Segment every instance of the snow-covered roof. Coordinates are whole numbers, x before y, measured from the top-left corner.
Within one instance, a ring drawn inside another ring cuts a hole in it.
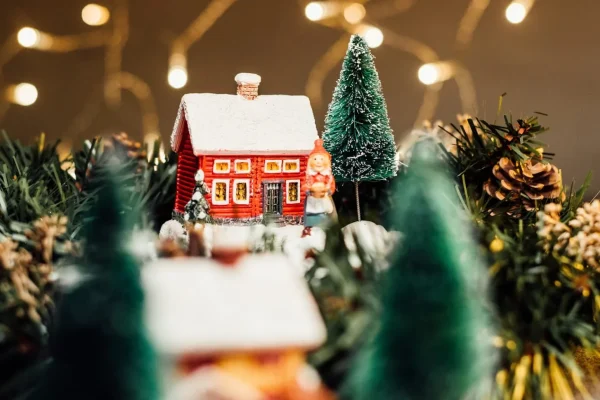
[[[261,95],[252,101],[238,95],[218,94],[184,94],[176,119],[171,139],[171,145],[174,151],[178,151],[186,121],[190,134],[191,142],[196,155],[216,153],[241,153],[254,154],[278,152],[285,153],[307,153],[311,151],[318,136],[313,112],[307,96]]]
[[[224,266],[211,259],[201,258],[164,259],[147,266],[142,271],[146,297],[146,319],[151,338],[159,351],[168,357],[186,354],[205,355],[226,352],[271,350],[291,348],[313,349],[322,344],[326,338],[326,331],[317,306],[304,280],[290,264],[284,254],[245,255],[235,266]]]

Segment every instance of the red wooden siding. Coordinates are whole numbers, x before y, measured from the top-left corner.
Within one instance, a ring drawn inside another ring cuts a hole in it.
[[[175,210],[179,212],[184,212],[185,206],[190,200],[194,190],[195,182],[194,176],[198,168],[198,159],[194,156],[192,147],[189,136],[188,129],[186,124],[183,134],[182,142],[178,150],[177,181],[176,191]]]
[[[204,170],[206,179],[205,180],[208,186],[211,190],[211,195],[207,196],[211,205],[211,215],[215,218],[248,218],[256,216],[253,212],[252,206],[254,193],[252,189],[253,183],[253,173],[255,170],[255,159],[251,156],[234,156],[230,155],[222,156],[217,156],[212,155],[203,157]],[[229,181],[228,198],[228,204],[224,205],[216,205],[212,203],[213,180],[221,179]],[[250,180],[250,186],[248,192],[250,196],[250,200],[249,204],[236,204],[233,199],[235,194],[234,179],[245,179]],[[247,173],[235,173],[235,160],[244,160],[250,158],[250,171]],[[230,162],[230,172],[226,173],[214,173],[214,165],[216,160]]]
[[[283,214],[290,216],[302,216],[304,206],[304,194],[300,189],[300,203],[294,204],[287,204],[286,181],[291,180],[299,180],[301,186],[305,178],[307,156],[273,154],[269,155],[252,156],[244,155],[233,155],[217,156],[213,155],[201,157],[205,167],[206,184],[212,189],[212,184],[215,179],[229,180],[229,203],[225,205],[212,205],[212,195],[210,199],[211,203],[211,213],[214,218],[243,218],[256,217],[263,214],[263,181],[281,181],[283,193]],[[300,171],[291,173],[282,172],[278,173],[264,173],[265,161],[267,160],[300,160]],[[235,179],[250,179],[250,204],[234,204],[233,198],[235,191],[234,183]],[[249,159],[251,163],[249,173],[235,173],[235,161]],[[214,165],[217,160],[230,162],[230,173],[214,173]]]
[[[215,218],[248,218],[261,216],[263,212],[263,182],[270,181],[278,181],[282,183],[283,199],[283,216],[302,216],[304,207],[305,195],[302,190],[305,177],[308,155],[289,155],[275,154],[255,156],[241,155],[210,155],[194,157],[189,137],[186,130],[179,152],[177,184],[176,210],[182,212],[192,195],[194,184],[194,176],[197,169],[202,168],[205,174],[205,181],[212,193],[206,196],[211,206],[211,215]],[[265,160],[281,160],[283,165],[283,160],[300,160],[300,172],[291,172],[265,173]],[[212,199],[213,183],[215,179],[223,179],[229,183],[228,194],[228,204],[222,205],[213,204]],[[238,179],[249,180],[250,184],[248,190],[250,197],[249,204],[238,204],[234,203],[235,190],[234,181]],[[287,204],[287,192],[286,181],[295,180],[299,181],[299,190],[300,202],[295,204]],[[230,169],[228,173],[214,173],[214,165],[217,160],[230,161]],[[235,173],[235,160],[250,160],[250,172]]]

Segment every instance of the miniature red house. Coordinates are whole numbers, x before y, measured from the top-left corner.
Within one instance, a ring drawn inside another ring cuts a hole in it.
[[[249,224],[260,223],[266,219],[287,224],[301,224],[305,195],[301,189],[306,170],[308,156],[318,136],[313,113],[308,98],[304,96],[272,95],[257,95],[261,77],[254,74],[238,74],[235,79],[238,84],[237,95],[221,94],[188,94],[183,96],[171,139],[172,149],[178,153],[177,190],[174,214],[176,218],[181,217],[194,189],[194,175],[199,168],[205,172],[205,181],[212,192],[207,197],[211,207],[210,213],[216,224]]]

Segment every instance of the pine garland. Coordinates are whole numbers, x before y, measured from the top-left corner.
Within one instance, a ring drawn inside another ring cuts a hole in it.
[[[561,184],[557,196],[555,186],[544,192],[548,180],[533,181],[531,190],[522,188],[529,182],[523,176],[533,164],[551,174],[556,169],[547,161],[554,155],[544,151],[544,144],[538,140],[538,135],[548,130],[539,124],[537,116],[515,121],[505,116],[503,125],[496,125],[483,120],[470,119],[467,126],[455,127],[448,132],[456,141],[456,153],[446,152],[451,170],[457,178],[457,189],[478,230],[481,244],[489,249],[488,261],[493,300],[499,316],[501,330],[494,343],[502,351],[501,364],[496,376],[498,397],[567,399],[576,394],[584,396],[591,390],[582,384],[582,376],[572,352],[580,346],[594,347],[600,344],[597,319],[600,296],[596,282],[600,283],[600,277],[594,270],[552,251],[538,235],[538,213],[553,204],[558,211],[557,218],[566,221],[575,215],[589,184],[589,176],[581,189],[563,191]],[[489,182],[499,177],[504,196],[499,196],[489,189]],[[497,172],[504,159],[517,167],[505,176]],[[522,184],[516,185],[510,179],[517,179]]]

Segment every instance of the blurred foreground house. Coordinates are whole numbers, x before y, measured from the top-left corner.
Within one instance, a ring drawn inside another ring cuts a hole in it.
[[[169,400],[227,399],[234,400],[272,399],[291,400],[332,398],[322,385],[316,372],[305,363],[305,352],[319,347],[326,340],[326,330],[318,309],[303,277],[288,265],[289,261],[285,256],[272,254],[258,255],[246,255],[226,265],[214,259],[202,258],[163,259],[142,269],[146,292],[147,322],[151,337],[161,356]]]

